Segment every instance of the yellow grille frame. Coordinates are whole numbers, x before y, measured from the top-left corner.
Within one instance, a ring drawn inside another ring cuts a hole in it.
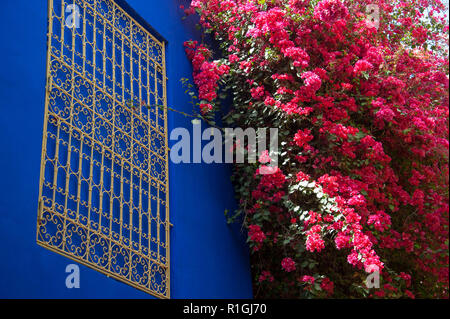
[[[38,204],[37,233],[36,241],[39,245],[159,298],[170,298],[170,239],[168,151],[165,42],[160,41],[112,0],[48,0],[47,76]],[[67,24],[67,8],[69,4],[78,6],[81,22],[78,28]]]

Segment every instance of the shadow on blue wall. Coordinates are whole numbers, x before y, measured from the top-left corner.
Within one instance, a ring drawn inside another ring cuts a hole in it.
[[[2,37],[0,55],[3,66],[0,73],[0,140],[2,177],[0,181],[0,298],[147,298],[151,296],[81,265],[81,288],[68,290],[65,285],[66,274],[65,269],[72,261],[38,246],[35,241],[39,174],[43,123],[45,86],[47,1],[7,0],[2,2],[0,14],[0,28]],[[170,207],[171,221],[174,225],[171,234],[171,298],[248,298],[252,296],[250,271],[247,246],[238,225],[227,225],[224,216],[224,209],[234,209],[235,203],[232,186],[229,180],[230,167],[224,165],[184,164],[175,165],[170,163]],[[184,52],[182,44],[187,39],[199,37],[192,21],[193,17],[182,21],[183,12],[178,7],[188,1],[129,0],[128,3],[168,41],[167,63],[168,69],[168,105],[189,111],[188,96],[184,96],[179,79],[190,76],[192,70]],[[190,120],[172,113],[169,117],[169,129],[177,127],[191,128]]]

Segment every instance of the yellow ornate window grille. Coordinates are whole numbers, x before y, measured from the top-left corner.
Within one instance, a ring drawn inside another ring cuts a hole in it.
[[[160,298],[170,298],[169,206],[167,119],[167,108],[161,108],[156,105],[166,105],[166,82],[165,45],[144,28],[112,0],[49,0],[49,10],[46,97],[40,179],[37,243],[42,246]]]

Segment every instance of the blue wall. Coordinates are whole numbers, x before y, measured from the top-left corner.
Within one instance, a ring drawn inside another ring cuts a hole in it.
[[[67,289],[65,285],[65,269],[72,261],[38,246],[35,241],[39,174],[43,123],[45,85],[47,0],[2,0],[0,15],[1,50],[0,59],[2,66],[0,73],[0,166],[2,174],[0,180],[0,298],[147,298],[151,296],[122,283],[107,277],[87,267],[81,266],[81,289]],[[248,298],[252,296],[248,251],[238,226],[227,226],[224,216],[224,210],[235,206],[232,187],[229,180],[230,168],[224,165],[188,164],[174,164],[170,163],[170,207],[171,221],[174,225],[171,234],[171,298]],[[167,63],[168,69],[168,104],[187,111],[191,109],[181,87],[180,78],[190,76],[192,70],[181,45],[185,40],[199,37],[195,30],[192,17],[183,21],[179,5],[188,3],[178,0],[128,0],[129,4],[168,41]],[[176,127],[192,128],[189,120],[173,113],[169,115],[169,129]]]

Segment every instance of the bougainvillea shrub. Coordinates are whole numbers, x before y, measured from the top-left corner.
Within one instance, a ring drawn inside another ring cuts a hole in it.
[[[199,14],[201,27],[218,42],[223,59],[212,60],[212,51],[204,44],[191,41],[186,42],[186,51],[193,64],[193,79],[199,91],[201,114],[207,115],[217,109],[219,92],[226,91],[232,95],[232,110],[226,117],[226,124],[244,128],[279,128],[279,149],[277,154],[261,152],[257,163],[235,164],[233,179],[250,245],[255,298],[448,298],[449,288],[449,226],[448,164],[449,102],[448,23],[444,17],[445,9],[440,1],[286,0],[193,0],[186,14]],[[367,276],[379,273],[379,288],[366,286]],[[275,155],[279,164],[271,169],[271,174],[263,174],[260,169],[267,168]]]

